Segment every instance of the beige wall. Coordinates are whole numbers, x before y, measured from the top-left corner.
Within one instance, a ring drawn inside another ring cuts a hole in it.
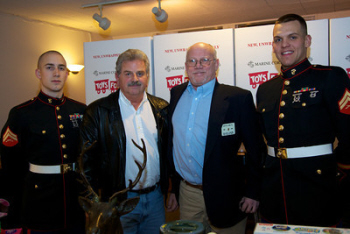
[[[0,14],[0,27],[1,31],[0,36],[0,129],[4,126],[11,108],[36,96],[39,91],[39,81],[36,77],[34,71],[35,71],[38,57],[44,52],[48,50],[56,50],[62,53],[68,64],[73,63],[84,64],[83,43],[91,41],[91,37],[90,33],[52,25],[34,21],[30,21],[22,18],[4,14]],[[65,91],[65,95],[82,102],[85,102],[85,93],[84,70],[76,75],[70,74],[67,81]]]
[[[68,64],[73,63],[84,64],[83,45],[84,42],[107,40],[148,36],[153,36],[157,33],[152,33],[132,35],[117,38],[105,37],[85,32],[29,20],[14,16],[0,13],[0,117],[0,130],[6,122],[9,111],[12,107],[30,99],[38,94],[39,88],[39,82],[36,77],[34,71],[36,67],[37,59],[43,51],[52,50],[57,50],[61,52],[66,59]],[[84,69],[77,75],[71,74],[68,79],[65,90],[66,95],[81,102],[85,102],[85,92]],[[350,11],[337,12],[313,15],[315,19],[350,17]],[[236,22],[228,25],[223,25],[223,28],[235,27]],[[176,33],[176,31],[171,32],[166,33]]]

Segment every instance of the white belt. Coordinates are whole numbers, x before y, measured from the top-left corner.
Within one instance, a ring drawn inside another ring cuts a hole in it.
[[[29,171],[40,174],[62,174],[66,173],[70,171],[74,171],[75,169],[75,163],[64,164],[56,165],[37,165],[30,163],[29,164]]]
[[[297,158],[301,158],[319,156],[323,155],[332,154],[333,152],[333,148],[332,144],[328,143],[330,144],[326,144],[311,146],[302,147],[288,148],[276,148],[269,146],[267,146],[268,150],[268,155],[275,157],[284,159]]]

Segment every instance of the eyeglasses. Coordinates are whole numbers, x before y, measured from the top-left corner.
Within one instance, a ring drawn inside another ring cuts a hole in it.
[[[211,62],[211,61],[215,61],[216,59],[203,58],[199,60],[199,62],[200,65],[203,66],[209,66]],[[194,59],[189,59],[191,60],[187,60],[186,64],[190,67],[194,67],[196,66],[198,62],[198,60]]]

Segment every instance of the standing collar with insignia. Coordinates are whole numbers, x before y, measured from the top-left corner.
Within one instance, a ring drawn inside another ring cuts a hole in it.
[[[307,58],[302,61],[294,66],[289,68],[285,70],[281,69],[282,77],[286,79],[288,79],[292,78],[297,75],[298,75],[307,69],[311,66],[311,64]]]
[[[60,105],[65,101],[65,97],[63,94],[62,98],[54,98],[49,96],[45,94],[41,91],[40,92],[38,95],[38,98],[45,103],[51,105],[55,106]]]

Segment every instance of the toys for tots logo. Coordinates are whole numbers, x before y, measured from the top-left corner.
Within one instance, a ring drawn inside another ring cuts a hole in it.
[[[103,79],[105,80],[100,80],[94,81],[95,85],[95,89],[98,95],[99,94],[102,92],[103,94],[106,93],[107,90],[109,90],[112,92],[110,93],[116,92],[118,88],[117,85],[116,81],[110,81],[107,79]]]
[[[183,77],[183,75],[178,75],[176,76],[166,77],[167,83],[167,88],[170,90],[174,87],[180,84],[188,81],[190,79],[187,77]]]
[[[270,73],[270,76],[268,72],[269,71],[262,71],[264,72],[249,73],[249,78],[250,84],[254,90],[258,85],[259,85],[269,80],[275,76],[279,74],[277,73]]]

